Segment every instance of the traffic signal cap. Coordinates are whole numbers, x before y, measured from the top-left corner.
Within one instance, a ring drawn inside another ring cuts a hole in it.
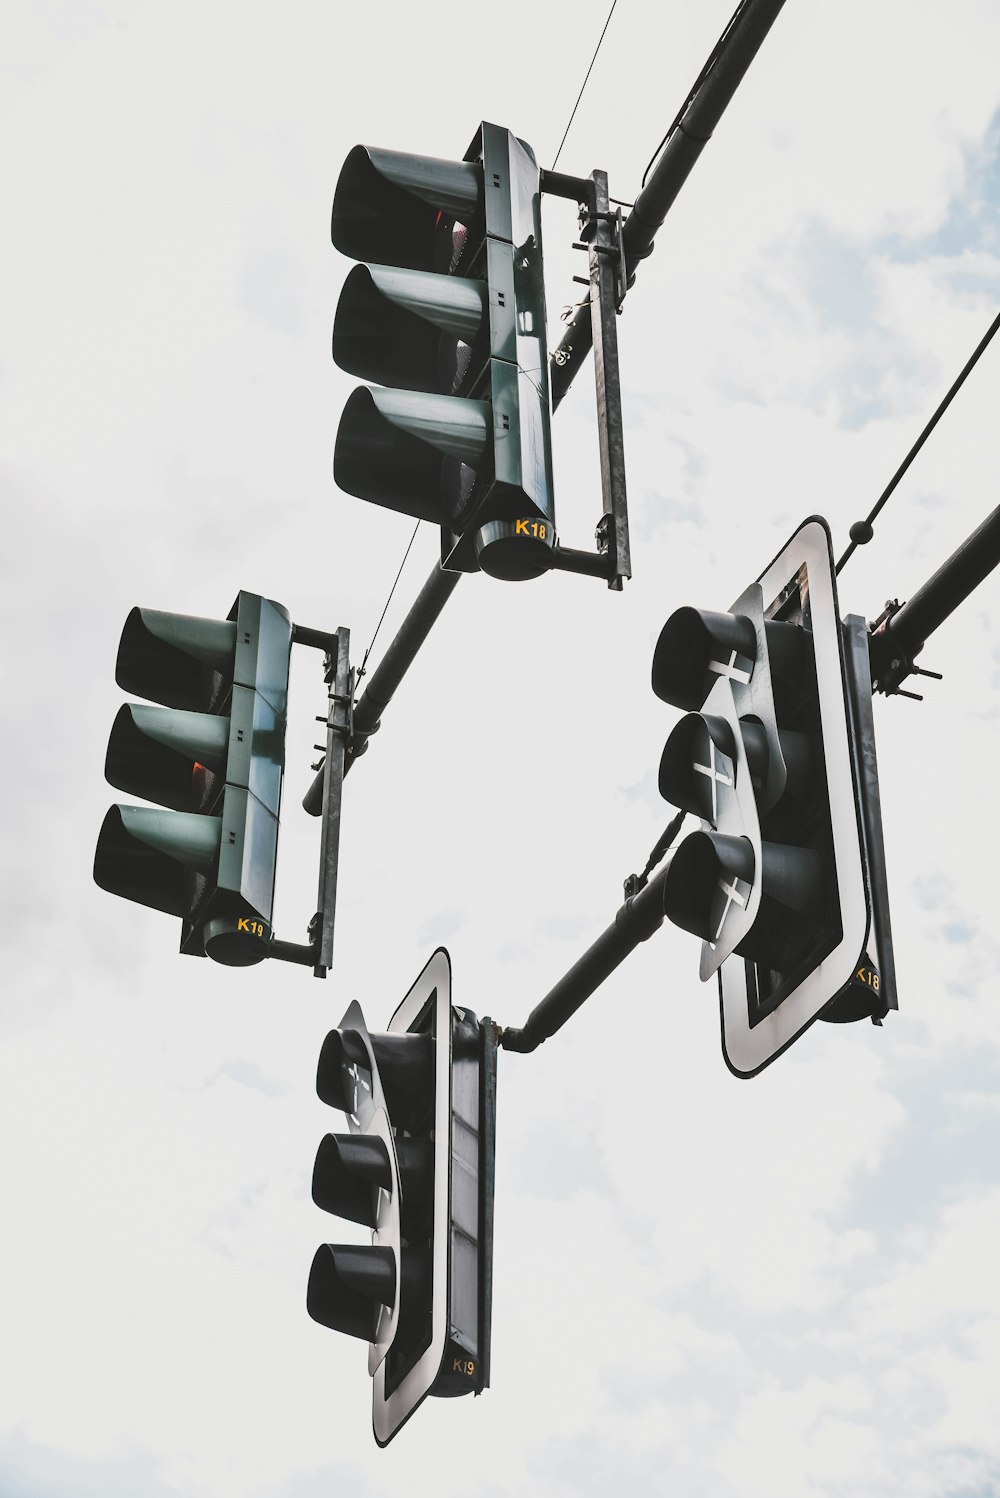
[[[457,344],[473,345],[488,324],[488,289],[485,282],[392,267],[360,265],[350,272],[344,284],[334,322],[332,349],[335,362],[347,372],[382,385],[428,392],[448,392],[456,387],[465,371]]]
[[[229,746],[230,718],[221,716],[161,707],[126,704],[121,707],[113,725],[106,754],[105,778],[117,789],[178,811],[190,811],[193,799],[192,777],[198,764],[217,772],[225,769]]]
[[[652,686],[656,695],[670,704],[688,710],[700,708],[718,675],[736,672],[749,680],[757,655],[757,633],[752,620],[746,616],[702,611],[686,606],[675,611],[664,624],[654,650],[652,669]]]
[[[672,730],[662,753],[658,776],[658,787],[662,797],[681,808],[717,826],[719,786],[735,787],[736,744],[732,725],[722,716],[688,712]]]
[[[135,607],[130,611],[121,635],[116,666],[116,682],[126,691],[176,709],[197,709],[205,704],[205,667],[224,673],[232,670],[237,644],[237,626],[234,620],[223,621]]]
[[[358,145],[348,154],[337,182],[331,218],[331,241],[340,252],[355,260],[429,271],[449,269],[449,258],[442,259],[441,236],[443,215],[467,225],[474,223],[483,211],[482,169],[472,162],[458,162]]]
[[[734,901],[745,906],[755,879],[756,863],[753,845],[749,837],[697,830],[688,835],[679,846],[671,862],[664,898],[665,913],[671,922],[713,944],[719,940],[725,919]],[[741,881],[747,887],[741,892],[739,888]]]
[[[370,1094],[372,1089],[370,1053],[361,1032],[342,1027],[329,1031],[323,1043],[317,1064],[316,1091],[321,1100],[328,1105],[349,1114],[355,1112],[358,1101],[358,1088],[363,1086]]]
[[[307,1311],[313,1319],[329,1328],[373,1343],[384,1307],[392,1307],[397,1299],[396,1257],[391,1247],[325,1244],[317,1250],[310,1269],[307,1290]]]
[[[108,810],[99,835],[93,870],[95,882],[106,891],[177,917],[185,913],[184,879],[186,867],[208,874],[219,858],[222,835],[222,818],[175,811],[117,805]]]
[[[458,465],[475,470],[486,450],[490,434],[490,407],[486,402],[450,396],[363,387],[352,392],[342,414],[335,447],[334,476],[339,488],[371,501],[442,525],[458,517],[466,497]]]

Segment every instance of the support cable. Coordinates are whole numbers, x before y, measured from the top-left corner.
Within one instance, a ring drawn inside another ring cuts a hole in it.
[[[650,874],[665,856],[672,845],[685,819],[686,812],[682,809],[671,821],[655,844],[649,855],[646,865],[640,874],[628,876],[624,883],[626,897],[636,894],[647,885]]]
[[[554,157],[551,170],[555,170],[563,147],[571,127],[605,35],[617,4],[617,0],[612,0],[612,4],[593,55],[585,75],[558,148]]]
[[[873,536],[873,523],[958,391],[997,331],[1000,326],[1000,314],[998,314],[975,350],[943,399],[865,520],[855,522],[850,529],[850,543],[837,563],[835,571],[839,574],[858,546],[868,544]]]
[[[380,629],[416,536],[421,522],[418,519],[412,533],[401,563],[370,642],[364,653],[361,665],[356,675],[355,688],[355,700],[361,680],[366,675],[366,664]]]

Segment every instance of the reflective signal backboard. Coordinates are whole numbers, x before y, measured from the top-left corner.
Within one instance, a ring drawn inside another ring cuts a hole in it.
[[[798,1038],[851,982],[868,947],[872,922],[872,908],[865,859],[861,802],[853,743],[847,681],[830,535],[825,521],[815,516],[804,522],[759,579],[765,619],[787,619],[808,629],[812,636],[839,905],[839,923],[828,950],[789,991],[768,995],[764,975],[751,960],[735,955],[727,959],[719,971],[722,1042],[725,1061],[735,1074],[745,1078],[757,1073]]]

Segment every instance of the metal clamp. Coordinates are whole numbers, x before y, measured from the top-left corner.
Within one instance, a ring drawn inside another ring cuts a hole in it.
[[[869,644],[873,690],[889,695],[899,695],[918,701],[924,700],[922,694],[904,690],[899,684],[912,674],[938,680],[943,680],[942,674],[916,665],[914,658],[923,647],[923,641],[911,652],[906,651],[892,633],[891,622],[903,607],[897,599],[887,600],[884,610],[870,626]]]

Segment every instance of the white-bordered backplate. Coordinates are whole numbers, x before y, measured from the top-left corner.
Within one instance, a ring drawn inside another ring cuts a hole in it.
[[[738,1076],[749,1077],[758,1072],[801,1035],[851,978],[869,937],[870,905],[863,863],[859,804],[848,727],[848,712],[843,653],[831,541],[826,522],[814,516],[803,523],[759,580],[766,610],[804,567],[810,609],[841,914],[842,936],[837,945],[772,1012],[751,1026],[746,962],[735,954],[719,970],[723,1054],[728,1066]]]
[[[428,1347],[390,1393],[385,1394],[386,1368],[384,1360],[375,1372],[373,1383],[373,1428],[377,1444],[384,1446],[423,1400],[439,1373],[449,1333],[449,1254],[450,1250],[449,1213],[451,1146],[451,963],[446,949],[436,950],[389,1021],[389,1032],[407,1032],[430,1000],[435,1006],[434,1226],[432,1268],[432,1336]]]

